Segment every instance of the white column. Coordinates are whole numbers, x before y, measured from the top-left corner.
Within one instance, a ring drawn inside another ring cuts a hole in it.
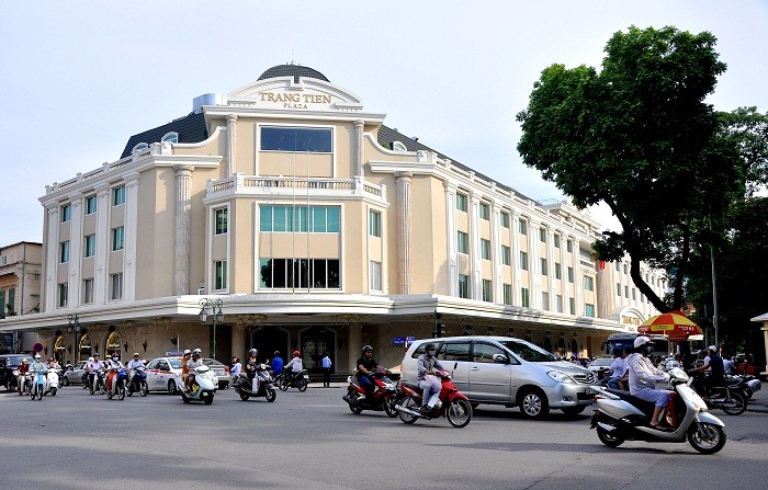
[[[528,237],[529,243],[529,274],[531,286],[530,293],[530,307],[536,309],[541,309],[541,269],[539,247],[539,231],[540,223],[536,223],[529,219]]]
[[[456,211],[455,199],[457,188],[444,181],[446,210],[446,218],[447,266],[448,295],[453,296],[458,296],[457,248]]]
[[[236,124],[238,116],[233,114],[229,114],[226,116],[227,128],[227,140],[228,144],[227,153],[226,170],[225,177],[230,176],[235,171],[236,139]]]
[[[569,297],[568,289],[569,285],[568,278],[567,253],[567,237],[561,233],[560,236],[560,249],[561,255],[560,259],[561,263],[561,287],[560,292],[562,299],[562,313],[569,314]]]
[[[496,304],[503,304],[503,284],[501,260],[501,256],[500,219],[501,210],[494,202],[492,206],[491,226],[492,256],[493,299]]]
[[[80,306],[82,241],[83,241],[82,228],[82,220],[83,212],[82,207],[83,197],[82,193],[78,193],[69,195],[71,216],[70,229],[70,251],[68,281],[69,298],[68,307],[72,308],[76,308]]]
[[[175,269],[174,294],[178,296],[189,294],[190,279],[191,243],[191,196],[190,183],[193,166],[180,164],[174,166],[176,173],[176,219],[175,242]],[[204,269],[208,271],[211,264],[206,264]]]
[[[57,284],[57,257],[59,245],[58,242],[59,216],[58,205],[56,204],[47,208],[48,218],[48,222],[47,239],[48,245],[46,261],[46,269],[45,274],[46,278],[45,311],[50,312],[54,310],[56,306]]]
[[[138,229],[137,225],[138,215],[138,185],[140,175],[138,171],[125,177],[126,189],[126,205],[125,228],[124,235],[125,241],[124,266],[124,287],[123,294],[124,301],[134,301],[136,296],[136,279],[137,267],[136,263],[137,255],[137,241]]]
[[[512,212],[511,219],[511,226],[510,231],[512,251],[511,263],[512,275],[512,305],[521,305],[521,298],[520,289],[522,286],[520,263],[519,226],[520,228],[520,216],[517,212]]]
[[[575,237],[573,237],[573,252],[574,274],[574,285],[576,316],[584,316],[584,308],[582,302],[582,290],[584,286],[580,266],[580,241]]]
[[[353,167],[355,170],[355,176],[363,176],[363,144],[364,120],[357,120],[353,122],[354,132],[353,136],[354,140],[354,152],[352,156],[353,160]]]
[[[96,188],[97,192],[96,241],[96,268],[94,276],[94,305],[102,305],[106,303],[107,297],[107,292],[109,244],[111,239],[110,230],[111,189],[109,184],[102,184]]]
[[[552,227],[548,225],[547,230],[547,267],[549,306],[549,311],[557,311],[556,304],[557,296],[555,286],[556,282],[555,275],[555,263],[554,240],[554,231]]]
[[[482,279],[480,253],[480,236],[479,213],[480,196],[473,193],[470,196],[469,218],[470,234],[469,245],[470,243],[470,298],[478,300],[482,298]]]
[[[411,294],[412,269],[411,258],[411,217],[410,194],[410,185],[412,173],[408,172],[401,172],[396,175],[397,199],[397,212],[398,234],[397,240],[398,274],[398,290],[399,294]]]

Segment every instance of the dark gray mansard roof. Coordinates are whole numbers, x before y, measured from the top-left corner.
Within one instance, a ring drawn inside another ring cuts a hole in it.
[[[283,65],[278,65],[268,69],[257,79],[260,80],[289,76],[293,76],[296,83],[298,83],[298,78],[301,77],[317,79],[331,83],[323,74],[318,71],[308,67],[291,64],[285,64]]]
[[[198,113],[192,113],[184,117],[179,118],[169,123],[143,132],[130,137],[120,158],[124,158],[131,155],[133,148],[138,144],[143,142],[149,144],[160,142],[163,136],[170,132],[174,132],[178,133],[178,143],[194,143],[202,141],[208,138],[208,134],[204,114],[200,112]]]

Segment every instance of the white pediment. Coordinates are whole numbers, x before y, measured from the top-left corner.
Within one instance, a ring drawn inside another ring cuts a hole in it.
[[[227,95],[228,105],[234,105],[268,109],[316,111],[355,112],[362,111],[363,106],[360,98],[348,91],[336,85],[314,78],[300,77],[297,84],[292,76],[261,80],[235,90]]]

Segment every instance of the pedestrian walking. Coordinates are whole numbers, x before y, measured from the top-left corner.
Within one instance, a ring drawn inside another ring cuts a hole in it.
[[[332,362],[327,352],[323,352],[323,356],[321,360],[321,363],[323,375],[323,387],[330,387],[330,374],[331,370]]]

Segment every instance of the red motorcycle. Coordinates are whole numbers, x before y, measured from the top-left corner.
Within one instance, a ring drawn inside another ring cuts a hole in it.
[[[438,400],[433,406],[429,412],[425,414],[420,411],[422,403],[422,390],[417,384],[402,380],[398,387],[397,403],[395,407],[401,420],[407,424],[411,424],[420,418],[430,420],[444,415],[451,425],[457,428],[462,428],[470,423],[473,412],[472,407],[466,395],[460,392],[451,379],[453,375],[445,370],[438,373],[441,379],[442,385]]]
[[[359,414],[364,410],[379,411],[383,411],[390,417],[396,417],[395,405],[397,389],[395,384],[388,377],[388,371],[379,365],[372,374],[372,378],[374,383],[374,390],[369,401],[366,397],[365,390],[354,375],[347,378],[349,385],[347,393],[343,398],[349,405],[350,410],[355,414]]]

